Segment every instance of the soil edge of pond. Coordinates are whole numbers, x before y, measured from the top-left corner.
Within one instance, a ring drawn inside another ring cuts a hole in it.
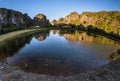
[[[44,75],[32,73],[25,72],[23,71],[10,66],[4,63],[0,62],[0,81],[120,81],[120,59],[116,60],[115,60],[106,65],[101,67],[94,71],[89,71],[85,73],[80,73],[76,75],[71,75],[66,77],[62,76],[56,76]]]

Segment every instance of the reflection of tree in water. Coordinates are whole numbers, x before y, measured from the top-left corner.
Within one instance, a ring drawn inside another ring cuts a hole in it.
[[[67,33],[63,34],[64,37],[71,42],[77,42],[75,41],[84,42],[88,42],[86,43],[92,42],[102,44],[118,44],[118,42],[114,41],[102,36],[98,36],[94,34],[89,34],[91,33],[87,34],[86,32],[79,33],[81,32],[76,31],[75,32],[70,34],[71,33]]]
[[[27,36],[29,37],[25,37],[17,39],[12,41],[6,45],[2,47],[0,47],[0,60],[3,60],[8,57],[12,55],[16,52],[21,48],[25,46],[25,44],[30,42],[31,38],[31,36]]]
[[[40,41],[42,41],[46,39],[47,35],[47,33],[43,33],[43,34],[36,35],[35,38]]]
[[[110,60],[113,60],[120,59],[120,49],[118,49],[117,52],[111,54],[110,56]]]

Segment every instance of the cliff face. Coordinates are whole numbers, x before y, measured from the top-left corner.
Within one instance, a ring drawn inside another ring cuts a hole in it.
[[[36,25],[37,27],[37,25],[41,27],[46,26],[50,25],[49,24],[49,21],[44,14],[38,14],[34,17],[33,21],[34,25]]]
[[[8,9],[2,8],[0,8],[0,27],[2,28],[7,27],[12,25],[17,26],[23,27],[27,27],[31,25],[31,19],[27,14],[23,14],[20,12]]]
[[[74,12],[70,13],[70,15],[66,16],[65,19],[64,19],[67,24],[72,23],[74,23],[72,22],[80,19],[80,18],[79,14],[77,12]],[[76,23],[75,22],[75,24],[76,24]]]
[[[91,25],[100,29],[102,29],[108,33],[113,32],[111,33],[118,34],[120,35],[120,12],[118,11],[113,11],[105,12],[107,11],[103,11],[99,12],[84,12],[81,14],[76,13],[78,12],[73,12],[69,15],[64,18],[63,17],[61,21],[61,18],[55,22],[55,19],[52,23],[53,25],[57,23],[58,24],[64,24],[62,23],[66,24],[70,24],[79,25],[81,24],[86,27],[87,26]]]
[[[30,26],[34,26],[32,25],[37,26],[43,27],[50,26],[49,20],[47,19],[45,15],[41,14],[37,14],[34,18],[35,19],[31,19],[27,14],[23,14],[20,12],[13,10],[4,8],[0,8],[0,34],[2,34],[13,31],[21,29],[28,28]]]

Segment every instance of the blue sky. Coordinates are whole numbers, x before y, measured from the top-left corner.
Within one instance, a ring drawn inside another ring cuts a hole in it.
[[[28,13],[28,15],[32,18],[38,13],[42,13],[46,15],[48,19],[53,20],[53,19],[57,19],[61,17],[64,17],[70,13],[74,11],[79,12],[77,13],[81,13],[85,11],[101,11],[105,10],[110,11],[116,10],[120,11],[120,0],[0,0],[0,7],[3,8],[3,7],[6,8],[16,10],[24,13]]]

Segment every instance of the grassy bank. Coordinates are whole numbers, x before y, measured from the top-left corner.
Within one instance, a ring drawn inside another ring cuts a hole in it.
[[[50,29],[51,28],[42,28],[40,29],[31,29],[23,30],[12,32],[6,34],[0,35],[0,47],[6,45],[12,41],[18,39],[22,37],[33,35],[33,34],[38,33],[48,32]]]
[[[112,39],[112,40],[120,42],[120,37],[112,35],[108,34],[110,33],[105,33],[94,31],[86,31],[84,32],[96,34],[102,36],[106,37],[107,38]]]

